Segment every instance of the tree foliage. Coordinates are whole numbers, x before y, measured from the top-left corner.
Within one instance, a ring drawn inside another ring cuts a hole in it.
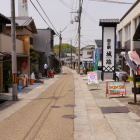
[[[62,43],[61,46],[61,57],[65,57],[66,55],[66,53],[71,53],[71,45],[66,43]],[[54,51],[58,56],[59,54],[59,45],[55,45],[54,47]],[[72,53],[75,53],[76,51],[76,49],[73,45],[72,47]]]

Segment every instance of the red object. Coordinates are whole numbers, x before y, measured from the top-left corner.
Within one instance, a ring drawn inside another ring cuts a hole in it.
[[[42,76],[45,76],[45,72],[42,72]]]
[[[49,74],[50,77],[54,77],[53,71],[50,69]]]
[[[140,64],[137,69],[137,75],[140,75]]]

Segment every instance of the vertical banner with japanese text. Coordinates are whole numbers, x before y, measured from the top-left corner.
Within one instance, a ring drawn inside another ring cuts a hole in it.
[[[18,0],[18,16],[28,16],[28,1],[26,0]]]
[[[111,71],[115,70],[114,69],[114,61],[115,57],[114,59],[115,55],[114,53],[115,51],[115,35],[114,37],[115,33],[115,27],[104,27],[104,31],[103,36],[104,40],[103,38],[103,71],[108,71],[106,72]]]

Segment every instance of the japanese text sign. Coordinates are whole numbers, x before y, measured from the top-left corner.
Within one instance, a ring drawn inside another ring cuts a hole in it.
[[[126,94],[125,83],[124,81],[108,81],[107,84],[107,94],[112,95],[117,95],[115,94],[119,95],[117,94],[121,95]]]
[[[98,85],[98,80],[97,71],[89,71],[91,72],[87,72],[88,80],[88,85]]]

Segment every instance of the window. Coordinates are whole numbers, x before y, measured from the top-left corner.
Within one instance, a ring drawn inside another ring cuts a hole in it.
[[[122,30],[120,30],[119,33],[119,41],[123,42],[122,41]]]
[[[2,25],[0,25],[0,34],[2,31]]]
[[[30,37],[30,44],[33,45],[33,38]]]
[[[135,28],[136,30],[140,22],[140,15],[139,17],[135,19]]]
[[[93,53],[91,52],[87,52],[87,55],[91,55]]]
[[[119,38],[117,39],[119,39],[118,43],[118,47],[121,48],[122,46],[122,30],[120,30],[119,33]]]
[[[129,25],[125,27],[125,41],[127,41],[131,39],[130,35],[131,37],[131,24],[129,24]]]

